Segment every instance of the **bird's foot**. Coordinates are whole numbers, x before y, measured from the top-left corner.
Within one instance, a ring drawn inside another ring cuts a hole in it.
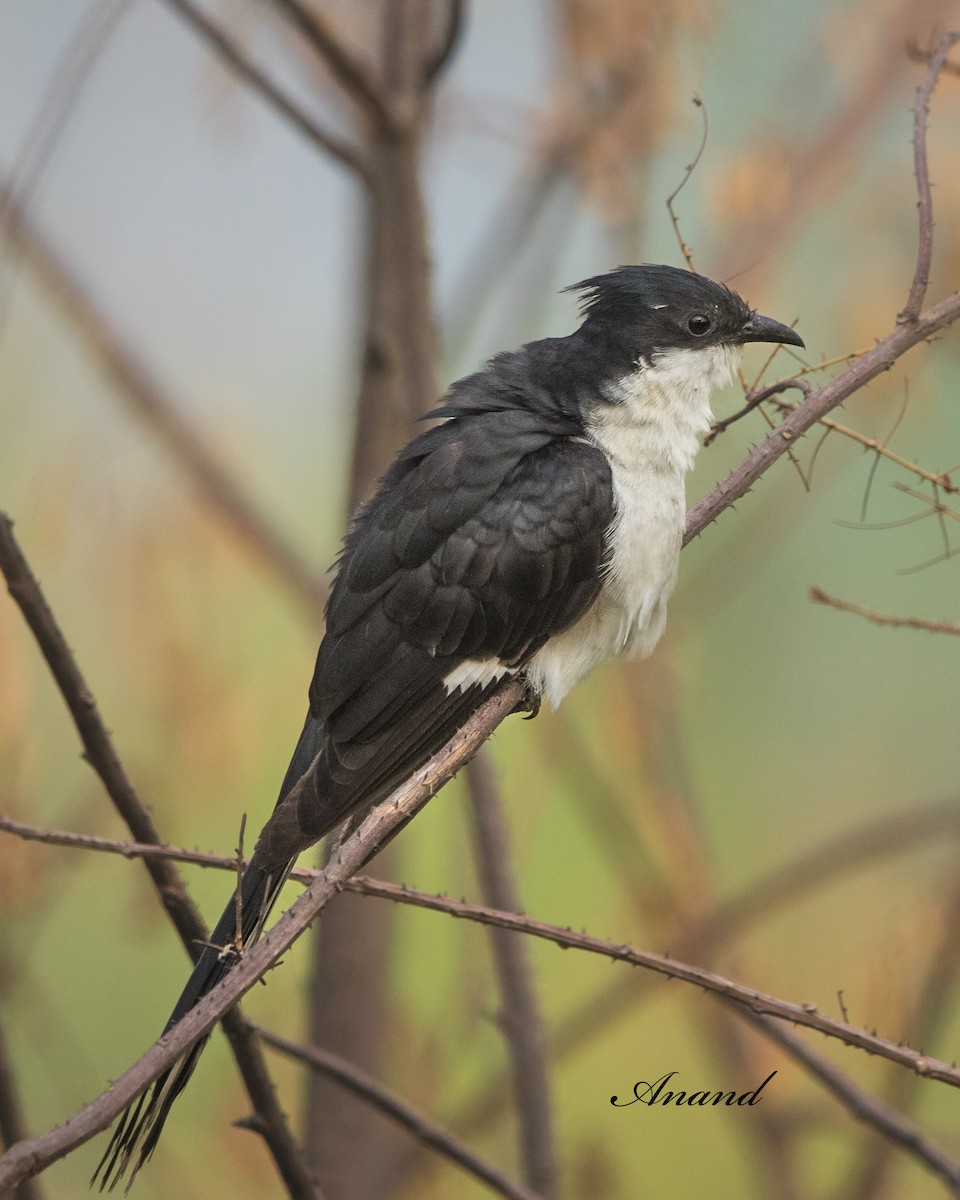
[[[515,710],[519,712],[525,712],[524,720],[530,720],[536,717],[540,710],[542,699],[541,694],[533,688],[527,680],[524,685],[524,693]]]

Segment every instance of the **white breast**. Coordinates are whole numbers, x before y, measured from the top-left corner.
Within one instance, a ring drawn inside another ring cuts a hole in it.
[[[739,348],[713,347],[664,353],[653,366],[640,366],[637,372],[616,384],[607,395],[611,402],[597,406],[587,432],[588,439],[605,452],[611,464],[616,517],[608,534],[609,564],[600,595],[589,611],[572,628],[550,640],[532,659],[526,670],[531,683],[555,707],[572,686],[598,663],[621,652],[634,659],[650,655],[664,628],[667,601],[674,587],[685,519],[685,476],[712,421],[710,398],[713,388],[729,381],[738,359]]]

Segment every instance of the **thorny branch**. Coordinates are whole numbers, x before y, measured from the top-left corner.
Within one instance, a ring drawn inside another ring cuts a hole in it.
[[[701,112],[703,126],[701,140],[693,160],[686,166],[681,181],[667,198],[666,205],[679,248],[689,270],[695,271],[691,250],[683,238],[673,203],[685,186],[696,169],[704,152],[708,139],[709,129],[707,109],[702,99],[698,96],[694,96],[692,102]]]
[[[502,684],[430,762],[370,813],[356,832],[340,846],[327,866],[255,946],[249,948],[236,967],[188,1014],[100,1096],[71,1119],[40,1136],[14,1145],[0,1160],[0,1197],[26,1177],[32,1176],[102,1130],[189,1047],[213,1027],[307,929],[330,900],[397,827],[411,819],[524,699],[524,688],[514,680]]]
[[[522,699],[519,684],[505,684],[431,762],[373,812],[358,832],[344,843],[336,859],[323,870],[296,868],[290,876],[310,886],[269,932],[274,953],[264,955],[264,939],[245,954],[243,982],[222,993],[232,974],[204,999],[202,1016],[193,1020],[200,1007],[190,1013],[192,1037],[175,1042],[181,1049],[199,1038],[284,953],[326,903],[333,891],[343,889],[537,937],[566,949],[578,949],[647,969],[664,977],[685,981],[758,1012],[810,1029],[903,1066],[920,1076],[960,1088],[960,1068],[846,1022],[833,1020],[811,1003],[793,1003],[752,989],[682,961],[517,914],[343,871],[369,859],[372,846],[379,845],[392,829],[421,808],[446,779],[452,776]],[[112,843],[107,839],[33,828],[0,816],[0,829],[36,840],[139,857],[164,857],[230,871],[236,870],[236,858],[171,848]],[[178,1055],[154,1063],[152,1050],[142,1058],[145,1086]],[[169,1045],[180,1025],[163,1040]],[[111,1117],[86,1136],[106,1127]],[[214,996],[224,1003],[210,1005]],[[126,1106],[126,1099],[113,1112]]]
[[[932,94],[950,51],[960,40],[960,32],[953,32],[944,37],[934,53],[924,80],[918,89],[914,109],[914,127],[913,138],[915,173],[918,196],[917,202],[919,221],[918,252],[914,276],[906,304],[898,317],[899,322],[913,322],[919,317],[928,285],[933,249],[933,211],[927,152],[927,124]]]
[[[915,271],[905,307],[897,316],[897,325],[891,333],[856,358],[841,374],[815,390],[802,377],[808,369],[758,390],[750,389],[745,408],[714,427],[711,438],[765,400],[776,396],[789,386],[804,391],[805,399],[720,485],[689,512],[685,543],[699,534],[723,509],[750,490],[751,485],[783,454],[791,451],[793,441],[817,423],[856,438],[879,454],[896,459],[884,448],[826,419],[826,414],[889,367],[908,350],[960,317],[960,293],[954,293],[925,311],[921,310],[926,291],[932,253],[933,209],[927,161],[926,135],[930,101],[939,75],[944,69],[949,51],[960,41],[960,31],[946,35],[930,58],[930,66],[918,91],[914,107],[914,159],[918,198],[919,232]],[[922,477],[946,483],[948,490],[957,491],[946,476],[915,470]],[[908,328],[914,336],[905,338],[900,335]],[[913,470],[915,465],[902,460],[901,464]]]
[[[73,719],[84,748],[84,756],[98,775],[118,812],[135,838],[145,843],[160,843],[159,833],[117,755],[93,697],[15,539],[9,519],[0,512],[0,566],[11,595],[20,608],[50,668]],[[322,1200],[308,1173],[279,1105],[262,1055],[241,1013],[233,1013],[223,1024],[259,1121],[259,1126],[290,1194],[300,1200]],[[207,930],[172,863],[150,858],[145,862],[159,897],[191,958],[195,958],[200,944],[207,938]],[[0,1176],[0,1196],[5,1195]],[[20,1179],[35,1172],[28,1170]]]
[[[922,1134],[914,1124],[895,1108],[863,1091],[825,1057],[815,1052],[801,1039],[780,1023],[769,1018],[740,1008],[737,1015],[757,1028],[764,1038],[779,1046],[798,1063],[855,1118],[882,1135],[888,1142],[916,1158],[946,1182],[955,1193],[960,1189],[960,1164]]]

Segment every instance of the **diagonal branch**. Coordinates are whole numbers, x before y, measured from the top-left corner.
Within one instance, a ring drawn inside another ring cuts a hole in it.
[[[890,369],[897,360],[913,347],[960,318],[960,292],[956,292],[919,314],[914,322],[901,324],[837,376],[816,390],[780,424],[710,493],[688,511],[684,545],[696,537],[721,513],[749,491],[754,483],[806,432],[824,416],[879,375]]]
[[[247,56],[239,44],[217,24],[209,19],[191,0],[163,0],[167,5],[179,13],[203,39],[212,50],[256,93],[285,118],[316,147],[363,179],[369,178],[369,169],[362,153],[356,146],[323,127],[280,90]]]
[[[936,622],[914,617],[901,616],[879,612],[830,595],[817,585],[810,588],[810,599],[815,602],[863,617],[876,625],[895,628],[907,628],[935,633],[960,636],[960,625],[949,621]]]
[[[161,839],[150,815],[135,789],[115,751],[91,693],[13,535],[12,523],[0,512],[0,566],[11,595],[20,608],[52,672],[83,743],[84,756],[100,778],[117,811],[138,841],[158,843]],[[304,1164],[276,1098],[274,1087],[255,1039],[241,1013],[233,1013],[223,1023],[259,1122],[259,1126],[290,1194],[298,1200],[320,1200],[319,1193]],[[206,927],[189,897],[177,870],[169,861],[149,858],[145,864],[160,898],[192,960],[207,937]]]
[[[38,1137],[16,1144],[0,1160],[0,1197],[22,1180],[42,1170],[104,1129],[165,1070],[216,1024],[306,930],[343,885],[397,829],[412,818],[524,699],[523,685],[513,679],[498,688],[432,760],[372,811],[356,832],[340,846],[324,870],[256,945],[249,949],[235,968],[194,1008],[100,1096],[71,1119]]]
[[[349,51],[321,13],[307,8],[300,0],[267,0],[277,9],[282,12],[320,56],[345,91],[382,127],[393,127],[393,116],[385,103],[380,85],[366,65]]]
[[[688,963],[517,914],[355,874],[399,824],[410,820],[439,788],[474,754],[481,744],[522,701],[522,687],[513,681],[502,686],[431,761],[373,812],[355,834],[343,844],[335,860],[321,871],[296,867],[290,878],[311,883],[308,891],[283,915],[284,935],[276,940],[276,951],[258,974],[264,974],[330,899],[325,891],[317,903],[319,884],[433,911],[461,919],[537,937],[566,949],[578,949],[643,968],[664,977],[684,981],[757,1012],[807,1028],[893,1062],[919,1075],[960,1089],[960,1068],[858,1027],[824,1016],[813,1004],[791,1002],[751,989]],[[144,846],[85,835],[38,829],[0,816],[0,829],[34,840],[146,858],[168,858],[235,872],[237,859],[164,846]],[[767,878],[728,909],[740,922],[753,917],[764,905],[753,901],[774,892],[777,880]],[[719,921],[709,917],[695,937],[719,936],[734,919],[733,915]],[[939,808],[928,812],[931,828],[940,828],[955,815]],[[902,825],[898,818],[877,828],[878,842]],[[831,847],[845,860],[851,839],[846,836]],[[253,977],[236,992],[231,988],[227,1008],[257,980]],[[314,897],[310,915],[303,917],[299,907],[308,895]],[[219,996],[229,977],[203,1000],[205,1015],[210,997]],[[216,1014],[195,1033],[194,1041],[216,1023]],[[297,909],[296,931],[290,934],[287,919]],[[154,1079],[172,1060],[165,1059],[147,1081]],[[262,947],[263,941],[244,955],[243,964]],[[798,862],[786,874],[800,873]],[[903,837],[908,839],[914,830],[906,829]]]
[[[925,1138],[914,1124],[895,1108],[863,1091],[825,1057],[813,1050],[800,1038],[778,1022],[737,1006],[737,1015],[755,1027],[764,1038],[778,1045],[828,1091],[833,1095],[852,1117],[870,1127],[884,1139],[884,1144],[908,1153],[944,1180],[955,1194],[960,1190],[960,1164],[934,1143]]]
[[[413,1107],[395,1096],[365,1072],[337,1055],[316,1046],[305,1046],[258,1026],[257,1033],[264,1042],[290,1057],[325,1075],[386,1115],[409,1132],[424,1145],[435,1150],[498,1193],[513,1200],[542,1200],[537,1194],[515,1183],[480,1158],[462,1141],[435,1124]]]

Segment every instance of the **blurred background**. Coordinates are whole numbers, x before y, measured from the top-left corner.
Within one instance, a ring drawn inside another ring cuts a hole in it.
[[[958,10],[935,0],[554,0],[473,0],[456,30],[442,0],[307,4],[368,71],[416,92],[423,116],[399,150],[279,3],[218,0],[192,6],[160,0],[1,0],[0,5],[0,167],[6,216],[0,279],[0,498],[98,700],[121,757],[170,842],[232,854],[244,811],[249,845],[268,814],[301,725],[321,625],[322,588],[351,507],[441,388],[498,350],[575,327],[576,302],[560,288],[625,261],[683,263],[666,204],[710,125],[703,156],[674,205],[698,271],[728,281],[762,312],[799,326],[810,365],[868,347],[895,326],[917,253],[911,107],[927,51]],[[819,1008],[950,1061],[958,1057],[957,639],[878,625],[810,601],[811,587],[885,613],[959,622],[955,503],[928,476],[960,467],[960,349],[949,329],[833,414],[862,439],[816,430],[684,553],[666,637],[649,663],[602,667],[554,713],[507,722],[491,743],[521,906],[533,916],[702,963],[751,986]],[[548,1044],[551,1111],[561,1197],[684,1196],[935,1197],[944,1184],[856,1122],[782,1052],[697,990],[535,942],[527,947]],[[340,944],[299,945],[244,1005],[254,1019],[293,1038],[337,1046],[513,1177],[525,1174],[487,930],[379,900],[344,897]],[[0,838],[0,1018],[31,1133],[67,1118],[151,1045],[179,992],[187,961],[139,863]],[[34,824],[123,837],[18,610],[0,597],[0,811]],[[282,1102],[317,1157],[328,1198],[486,1196],[479,1184],[277,1057]],[[261,1139],[232,1125],[249,1107],[218,1034],[136,1187],[141,1198],[283,1195]],[[459,778],[404,833],[378,871],[430,891],[480,900],[467,789]],[[930,301],[960,287],[960,78],[944,75],[933,103],[929,142],[937,224]],[[949,1152],[960,1157],[957,1093],[801,1032],[813,1048],[906,1112]],[[777,1070],[761,1105],[748,1111],[611,1108],[609,1097],[674,1069],[686,1087],[747,1089]],[[700,454],[688,499],[704,496],[767,430],[753,414]],[[41,1176],[43,1198],[80,1196],[105,1143],[98,1138]],[[456,45],[429,85],[403,76],[414,20],[426,46]],[[210,28],[284,93],[294,118],[227,66]],[[211,920],[229,891],[218,874],[185,867],[191,893]],[[748,383],[765,367],[764,348],[745,353]],[[734,386],[714,407],[725,416],[743,399]],[[780,354],[765,379],[801,366]],[[863,448],[875,438],[905,463]]]

